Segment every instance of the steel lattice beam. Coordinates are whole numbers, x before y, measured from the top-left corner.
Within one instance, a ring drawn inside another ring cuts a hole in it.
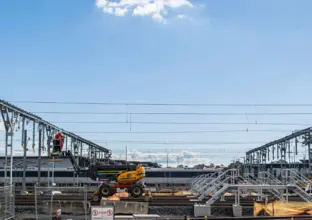
[[[3,113],[3,111],[7,111],[7,113],[14,113],[20,117],[23,117],[27,119],[35,122],[45,127],[49,130],[51,130],[62,131],[64,135],[84,144],[88,145],[92,148],[95,148],[102,152],[107,153],[111,153],[111,151],[110,150],[90,141],[87,140],[71,132],[67,131],[52,124],[47,121],[43,120],[42,118],[38,116],[28,112],[16,106],[11,104],[6,101],[0,99],[0,109]]]
[[[286,136],[282,138],[271,142],[259,147],[253,149],[246,152],[247,156],[249,154],[251,154],[260,150],[264,150],[275,145],[283,143],[298,137],[308,133],[312,132],[312,127],[310,127],[296,132],[290,135]]]

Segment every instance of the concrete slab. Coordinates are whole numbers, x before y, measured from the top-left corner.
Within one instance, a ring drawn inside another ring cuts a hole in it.
[[[134,219],[133,215],[115,215],[115,217],[114,215],[115,219],[126,219],[127,220]]]
[[[148,202],[137,202],[119,201],[103,201],[102,199],[101,204],[101,206],[114,205],[115,209],[115,214],[148,214],[148,210],[149,206]]]
[[[194,195],[187,195],[189,196],[185,196],[188,198],[198,198]]]
[[[151,220],[155,219],[156,220],[160,218],[160,217],[159,215],[151,214],[135,214],[132,216],[136,219],[143,219],[141,220],[145,219],[143,220],[147,219]]]
[[[232,205],[233,212],[233,216],[236,217],[242,217],[242,206],[235,204]]]
[[[155,217],[159,218],[161,216],[154,214],[133,214],[133,217],[137,218],[138,217],[139,218],[146,217],[150,217],[157,218]]]
[[[211,216],[211,206],[208,205],[194,204],[194,216],[197,217]]]

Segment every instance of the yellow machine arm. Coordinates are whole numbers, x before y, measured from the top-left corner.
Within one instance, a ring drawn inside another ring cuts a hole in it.
[[[117,178],[117,182],[121,185],[130,185],[134,184],[145,177],[145,171],[144,167],[140,164],[136,167],[138,168],[134,171],[128,171],[120,174]]]

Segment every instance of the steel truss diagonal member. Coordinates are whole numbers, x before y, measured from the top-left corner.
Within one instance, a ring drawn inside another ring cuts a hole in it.
[[[5,129],[5,161],[4,168],[5,188],[8,184],[9,186],[9,192],[4,192],[5,196],[5,208],[6,212],[5,215],[5,219],[7,216],[7,211],[14,219],[15,215],[14,206],[12,206],[13,184],[13,137],[16,124],[18,124],[20,119],[20,114],[15,112],[11,112],[6,106],[0,105],[1,114],[3,121],[3,122]],[[8,166],[8,160],[10,157],[10,166]],[[8,171],[10,174],[10,179],[8,179]]]
[[[18,125],[22,122],[21,132],[22,130],[22,144],[24,151],[24,161],[23,178],[26,179],[26,168],[27,170],[26,160],[27,142],[31,139],[27,135],[27,125],[32,122],[32,145],[34,153],[38,150],[39,157],[38,158],[38,182],[40,185],[41,173],[41,156],[42,152],[47,150],[48,157],[62,156],[62,153],[68,155],[72,155],[71,153],[72,149],[67,151],[67,144],[69,140],[71,144],[76,143],[78,148],[75,151],[75,161],[77,165],[76,168],[80,166],[82,160],[83,162],[83,145],[87,146],[89,150],[89,160],[102,160],[100,156],[104,155],[104,159],[109,160],[111,157],[111,151],[95,143],[85,139],[71,132],[66,131],[37,116],[18,107],[0,99],[0,109],[6,136],[5,139],[5,150],[4,179],[12,185],[13,183],[13,151],[14,153],[13,144],[13,138],[14,132],[20,129]],[[62,152],[59,155],[51,154],[51,143],[56,134],[60,132],[63,134],[66,139],[66,152]],[[37,149],[35,149],[35,139],[37,135],[34,133],[38,133],[38,142]],[[92,151],[95,158],[90,158]],[[25,183],[23,187],[25,189]]]
[[[12,176],[13,170],[13,168],[12,170],[13,162],[13,137],[16,124],[18,124],[20,119],[20,114],[16,112],[11,112],[8,110],[10,109],[5,106],[1,105],[1,113],[5,129],[5,165],[4,163],[5,172],[4,177],[6,181],[8,180],[7,176],[8,172],[8,158],[10,158],[10,180],[9,182],[11,186],[13,182]]]

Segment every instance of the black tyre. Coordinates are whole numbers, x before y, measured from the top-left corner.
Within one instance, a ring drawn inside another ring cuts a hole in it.
[[[141,197],[144,192],[144,190],[142,186],[137,184],[136,184],[132,186],[129,191],[132,196],[132,197],[136,198]]]
[[[107,185],[105,185],[105,184],[101,186],[99,191],[102,196],[104,197],[108,197],[114,195],[116,193],[116,189],[113,189],[111,186]]]

